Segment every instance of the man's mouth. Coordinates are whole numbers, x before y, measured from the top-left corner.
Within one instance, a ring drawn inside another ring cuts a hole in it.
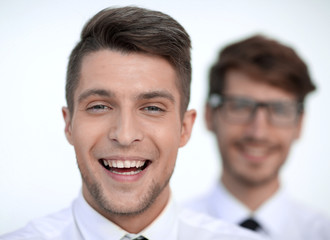
[[[279,147],[273,143],[269,141],[263,140],[264,141],[259,140],[249,139],[243,139],[243,140],[236,142],[236,146],[239,150],[241,154],[243,154],[244,158],[250,162],[251,163],[258,164],[263,162],[267,160],[273,154],[277,151]]]
[[[151,161],[149,160],[139,160],[135,161],[129,160],[112,160],[100,159],[99,161],[102,166],[109,171],[115,174],[124,175],[135,175],[141,172],[147,168],[151,163]]]
[[[264,157],[268,155],[269,151],[270,150],[266,148],[250,147],[245,147],[243,150],[243,152],[247,155],[257,157]]]

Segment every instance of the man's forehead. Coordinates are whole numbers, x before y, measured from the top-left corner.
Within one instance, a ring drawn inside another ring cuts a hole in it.
[[[173,66],[164,58],[152,55],[141,53],[130,53],[128,54],[110,50],[100,50],[89,54],[84,57],[82,64],[77,88],[80,89],[93,88],[108,89],[113,90],[120,87],[120,85],[128,85],[126,86],[127,91],[137,88],[146,89],[146,91],[155,91],[155,88],[168,88],[174,90],[173,88],[177,86],[177,74]]]
[[[259,76],[252,75],[244,72],[245,71],[234,70],[230,70],[226,75],[224,87],[224,94],[237,94],[262,100],[272,99],[293,100],[297,98],[294,93],[285,90],[277,86],[272,85],[272,84],[265,80],[259,75]]]

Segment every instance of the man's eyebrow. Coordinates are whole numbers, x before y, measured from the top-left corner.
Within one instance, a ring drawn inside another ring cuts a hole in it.
[[[137,98],[140,100],[147,99],[160,98],[164,98],[170,100],[173,104],[175,101],[174,95],[167,91],[160,90],[158,91],[153,91],[139,94]]]
[[[78,102],[82,102],[82,101],[90,96],[97,95],[97,96],[110,97],[114,96],[115,95],[111,92],[103,89],[91,89],[89,90],[88,90],[79,95],[78,100]]]

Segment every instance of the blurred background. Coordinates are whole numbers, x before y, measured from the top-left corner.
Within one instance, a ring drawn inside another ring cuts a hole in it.
[[[64,91],[66,66],[69,54],[77,41],[84,23],[97,12],[105,7],[131,5],[149,8],[167,13],[180,22],[191,36],[193,48],[192,54],[193,77],[191,107],[198,111],[198,116],[191,139],[187,146],[180,150],[175,172],[171,182],[173,193],[180,202],[207,190],[217,180],[220,169],[219,156],[213,136],[206,129],[203,116],[204,112],[203,108],[207,90],[207,78],[209,66],[213,63],[220,48],[227,44],[258,33],[267,35],[293,47],[307,63],[318,90],[307,99],[307,113],[302,137],[295,145],[282,172],[282,183],[293,197],[325,213],[330,216],[330,142],[328,138],[330,131],[330,46],[330,1],[326,0],[248,0],[227,1],[223,0],[166,0],[135,0],[93,0],[52,1],[40,0],[1,0],[0,5],[0,176],[0,234],[22,227],[30,220],[69,206],[80,190],[81,182],[73,149],[65,139],[61,108],[66,104]]]

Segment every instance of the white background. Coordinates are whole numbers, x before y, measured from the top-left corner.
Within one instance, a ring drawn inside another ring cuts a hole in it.
[[[180,150],[176,169],[171,183],[174,194],[181,201],[206,190],[217,178],[220,169],[217,151],[213,137],[206,129],[203,120],[203,104],[207,90],[207,72],[219,49],[229,42],[258,33],[266,34],[294,47],[309,65],[311,74],[319,90],[308,99],[306,119],[302,139],[296,143],[282,173],[283,183],[294,197],[330,215],[330,145],[328,137],[330,130],[329,98],[330,86],[330,2],[326,0],[292,0],[240,0],[230,1],[226,0],[208,1],[187,0],[101,1],[91,1],[1,0],[0,5],[0,170],[0,234],[22,226],[32,219],[60,209],[69,205],[80,189],[81,183],[79,172],[76,165],[73,149],[66,141],[64,134],[64,125],[61,114],[61,107],[65,104],[64,91],[66,66],[69,53],[78,40],[83,24],[98,11],[106,7],[116,5],[136,5],[162,11],[177,19],[186,29],[191,36],[193,45],[192,56],[193,76],[191,108],[195,108],[199,113],[191,140],[187,146]]]

